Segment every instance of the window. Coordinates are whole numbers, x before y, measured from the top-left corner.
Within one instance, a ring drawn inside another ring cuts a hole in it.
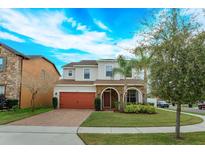
[[[106,66],[106,77],[112,77],[113,73],[112,66]]]
[[[41,79],[44,80],[46,79],[46,71],[45,70],[41,70]]]
[[[129,102],[133,103],[138,102],[138,92],[135,90],[128,90],[127,93],[127,102]]]
[[[5,67],[5,58],[0,57],[0,71],[4,71]]]
[[[84,69],[84,79],[90,79],[90,69]]]
[[[5,95],[5,86],[4,85],[0,85],[0,95]]]
[[[69,70],[68,72],[68,76],[72,76],[72,70]]]

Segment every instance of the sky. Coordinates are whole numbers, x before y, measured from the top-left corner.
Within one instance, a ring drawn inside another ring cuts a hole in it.
[[[141,22],[145,17],[148,21],[152,11],[159,12],[163,9],[0,9],[0,42],[4,43],[22,53],[26,55],[41,55],[47,58],[53,62],[61,72],[61,67],[70,62],[79,61],[85,59],[92,59],[115,58],[120,54],[127,56],[133,56],[123,48],[134,48],[137,39],[137,35],[142,29]],[[190,9],[189,13],[201,12],[201,9]],[[205,23],[204,16],[199,16],[198,19],[200,22]]]

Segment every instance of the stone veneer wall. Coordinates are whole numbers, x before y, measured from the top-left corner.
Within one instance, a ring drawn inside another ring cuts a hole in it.
[[[16,55],[10,51],[6,49],[1,46],[0,47],[0,57],[6,57],[6,69],[2,72],[0,72],[0,85],[5,85],[6,87],[6,97],[9,99],[19,99],[20,90],[21,76],[21,67],[22,57]]]
[[[100,96],[102,92],[105,88],[112,87],[114,88],[119,92],[120,96],[120,101],[122,101],[123,100],[124,86],[119,86],[115,85],[113,86],[105,85],[107,86],[103,85],[97,85],[96,88],[96,96]],[[144,98],[144,87],[142,86],[129,86],[126,88],[133,87],[134,87],[138,89],[142,92]]]

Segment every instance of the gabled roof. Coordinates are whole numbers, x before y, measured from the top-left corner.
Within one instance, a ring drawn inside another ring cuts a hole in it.
[[[73,67],[75,65],[98,65],[96,60],[82,60],[79,62],[72,62],[63,66],[64,67]]]
[[[69,79],[62,79],[60,80],[59,80],[55,83],[58,84],[81,84],[79,85],[83,84],[82,85],[84,84],[89,85],[93,85],[94,83],[94,81],[77,81]]]
[[[0,42],[0,46],[4,47],[5,48],[16,55],[17,55],[23,58],[28,59],[29,59],[27,56],[21,53],[10,47],[5,44]]]
[[[27,60],[37,58],[41,58],[45,60],[51,64],[52,64],[56,71],[59,75],[60,76],[61,76],[59,72],[54,63],[53,63],[49,60],[43,56],[41,55],[25,55],[8,46],[5,44],[0,42],[0,46],[4,47],[5,48],[16,55],[21,57],[25,59],[29,59]]]

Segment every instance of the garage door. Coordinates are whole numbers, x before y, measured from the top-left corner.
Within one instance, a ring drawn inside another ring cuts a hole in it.
[[[91,92],[61,92],[60,95],[60,108],[64,108],[77,109],[90,109],[94,108],[94,105],[95,93]]]

